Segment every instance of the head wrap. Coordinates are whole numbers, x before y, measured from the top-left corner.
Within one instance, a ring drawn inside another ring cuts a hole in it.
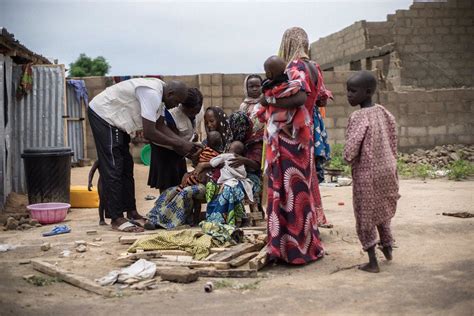
[[[212,111],[216,118],[218,122],[217,131],[221,134],[223,143],[223,150],[225,150],[229,147],[231,142],[233,141],[232,132],[230,127],[228,118],[222,108],[214,106],[211,106],[206,109],[206,113],[208,111]],[[208,133],[209,132],[206,125],[206,133]]]
[[[286,30],[283,35],[281,44],[278,56],[282,58],[288,63],[294,60],[305,58],[309,58],[309,42],[307,33],[302,28],[298,27],[293,27]]]
[[[233,141],[240,141],[244,143],[248,140],[251,135],[252,131],[253,125],[249,117],[243,111],[238,111],[231,114],[229,118],[229,124],[232,131],[233,137]]]

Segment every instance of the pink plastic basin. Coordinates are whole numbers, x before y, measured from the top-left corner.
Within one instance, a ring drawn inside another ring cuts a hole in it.
[[[30,212],[32,219],[37,219],[39,223],[44,224],[52,224],[62,222],[66,217],[67,212],[71,205],[66,203],[40,203],[36,204],[28,205],[27,208]]]

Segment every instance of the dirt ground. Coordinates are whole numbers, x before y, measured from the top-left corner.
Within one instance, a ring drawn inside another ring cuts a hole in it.
[[[33,286],[22,279],[22,275],[39,274],[28,264],[19,264],[22,259],[42,258],[57,262],[60,267],[92,279],[100,277],[117,267],[113,260],[128,247],[118,243],[119,233],[111,231],[109,227],[99,227],[96,209],[74,209],[68,214],[66,223],[72,227],[72,233],[47,238],[41,237],[41,233],[52,228],[47,226],[26,231],[0,231],[0,244],[7,243],[18,245],[16,249],[0,253],[0,315],[98,315],[163,314],[182,315],[187,313],[212,315],[273,314],[380,314],[384,313],[407,314],[474,315],[474,218],[464,219],[442,216],[441,212],[474,211],[474,181],[455,182],[444,180],[402,180],[401,185],[401,199],[392,226],[397,247],[394,251],[394,259],[390,264],[380,257],[381,274],[369,274],[353,268],[334,272],[339,269],[365,262],[366,258],[357,239],[351,204],[351,187],[321,188],[326,215],[335,227],[331,229],[321,229],[322,238],[328,255],[321,260],[303,267],[270,266],[260,271],[258,279],[227,279],[225,286],[208,293],[203,290],[205,282],[219,280],[202,278],[194,283],[186,285],[159,283],[159,288],[145,292],[125,290],[118,297],[107,299],[62,282],[42,287]],[[157,195],[156,191],[146,186],[148,168],[137,164],[135,170],[137,206],[143,215],[154,203],[143,198],[148,194]],[[92,247],[84,254],[74,253],[74,240],[90,240],[102,236],[101,247]],[[72,185],[86,185],[89,167],[72,169]],[[39,250],[44,240],[52,243],[52,249],[46,252]],[[73,250],[70,258],[59,258],[59,253],[65,249]],[[99,234],[91,237],[85,233],[94,228]],[[345,202],[342,207],[337,202]]]

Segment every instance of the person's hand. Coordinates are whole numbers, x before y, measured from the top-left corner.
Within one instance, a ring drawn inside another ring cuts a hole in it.
[[[92,188],[93,186],[91,181],[88,182],[88,188],[87,186],[88,190],[88,191],[92,191]]]
[[[260,104],[265,107],[269,106],[268,105],[268,103],[265,97],[265,95],[262,95],[260,98]]]
[[[199,137],[197,133],[194,133],[191,141],[193,142],[197,142],[199,139]]]
[[[174,149],[177,153],[183,156],[188,157],[194,153],[195,149],[195,144],[192,143],[187,141],[183,141],[178,144],[177,145]]]
[[[242,165],[245,165],[245,163],[247,160],[247,158],[241,156],[237,156],[234,158],[230,159],[229,164],[230,167],[235,168],[236,168]]]

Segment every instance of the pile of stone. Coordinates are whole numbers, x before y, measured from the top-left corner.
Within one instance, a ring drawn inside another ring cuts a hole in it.
[[[4,230],[27,230],[36,227],[41,227],[42,225],[35,219],[33,219],[25,217],[21,217],[19,220],[13,217],[8,217],[4,227]]]
[[[423,164],[430,165],[438,169],[443,169],[453,162],[459,160],[465,160],[474,163],[474,145],[445,145],[441,146],[437,146],[434,148],[429,150],[417,149],[414,153],[410,154],[399,154],[399,160],[400,160],[410,165]]]

